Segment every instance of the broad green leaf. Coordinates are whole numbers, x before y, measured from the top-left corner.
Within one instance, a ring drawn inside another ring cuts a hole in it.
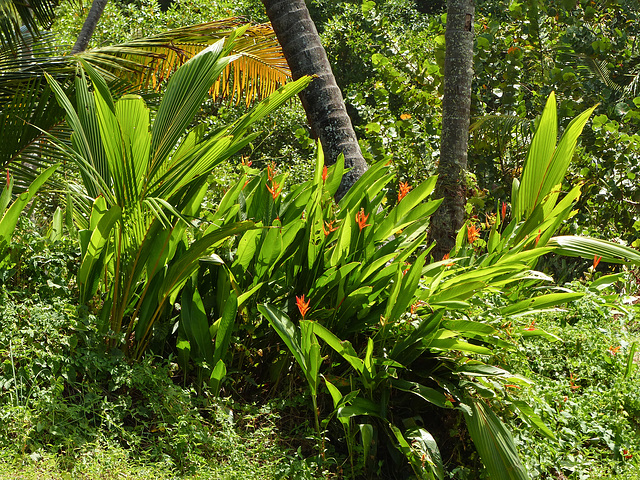
[[[357,372],[362,373],[364,369],[364,363],[357,355],[357,354],[349,341],[342,341],[324,326],[320,324],[316,324],[314,328],[314,333],[323,340],[349,363]]]
[[[213,359],[213,364],[216,365],[221,360],[223,360],[227,352],[237,313],[238,307],[238,299],[235,293],[232,292],[225,302],[221,319],[218,329],[216,333],[214,354]]]
[[[214,350],[210,333],[208,320],[201,297],[197,288],[194,288],[190,280],[185,287],[182,294],[181,305],[181,322],[187,337],[191,345],[191,355],[197,360],[206,362],[211,369],[215,364],[214,359]]]
[[[602,257],[601,260],[608,263],[631,263],[635,265],[640,265],[640,254],[637,250],[615,243],[603,240],[588,237],[570,236],[558,236],[550,239],[547,247],[553,247],[556,253],[562,255],[592,259],[596,256]]]
[[[490,408],[481,400],[469,398],[471,414],[463,410],[469,433],[474,444],[488,473],[493,480],[529,480],[529,476],[519,457],[514,441],[508,429]]]
[[[257,306],[261,314],[265,316],[274,329],[282,339],[300,366],[306,377],[307,367],[304,354],[301,347],[300,332],[286,315],[277,309],[269,305],[263,304]]]
[[[556,437],[554,434],[534,411],[530,405],[523,401],[516,400],[512,400],[513,405],[515,406],[520,413],[520,415],[525,421],[527,423],[538,430],[548,438],[555,441]]]
[[[416,382],[407,381],[399,378],[391,380],[393,387],[406,392],[411,393],[428,402],[441,408],[446,408],[447,399],[443,392],[430,387],[425,386]]]
[[[443,322],[443,326],[447,329],[462,333],[466,333],[475,334],[483,336],[497,334],[497,331],[491,326],[484,323],[464,320],[450,320]]]
[[[111,232],[115,225],[121,218],[121,208],[117,205],[110,208],[100,219],[92,233],[80,267],[77,276],[77,280],[80,293],[80,302],[86,304],[97,291],[99,281],[102,279],[104,267],[104,250],[111,236]]]
[[[227,372],[225,363],[221,360],[218,360],[211,374],[209,382],[210,387],[214,396],[217,396],[219,393],[220,384],[225,377]]]
[[[531,310],[551,307],[567,303],[583,297],[584,293],[553,293],[527,299],[500,309],[500,313],[503,315],[514,315]]]

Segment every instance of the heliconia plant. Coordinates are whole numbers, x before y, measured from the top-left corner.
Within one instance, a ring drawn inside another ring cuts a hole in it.
[[[515,211],[508,225],[506,204],[482,249],[479,230],[469,224],[459,232],[456,250],[447,258],[429,261],[426,234],[430,215],[440,202],[428,199],[436,180],[432,178],[417,186],[401,185],[397,201],[390,209],[386,204],[386,187],[394,178],[386,164],[374,164],[336,205],[332,198],[343,171],[342,161],[326,169],[320,148],[313,179],[283,192],[284,175],[277,175],[273,166],[266,172],[232,186],[222,202],[240,205],[234,212],[237,218],[252,218],[261,228],[245,232],[229,250],[217,251],[225,260],[215,266],[215,285],[199,287],[251,296],[238,320],[251,322],[255,331],[263,317],[291,352],[309,385],[315,417],[321,377],[335,407],[321,423],[329,429],[328,420],[337,418],[353,454],[356,439],[370,457],[384,438],[405,457],[419,478],[442,479],[445,473],[436,442],[426,428],[415,421],[431,408],[460,409],[478,451],[492,479],[528,479],[509,431],[487,403],[495,400],[514,412],[552,441],[556,437],[529,406],[508,393],[509,386],[525,386],[530,382],[492,364],[495,353],[515,348],[512,335],[558,338],[533,326],[513,327],[507,337],[498,326],[484,320],[492,315],[515,318],[553,309],[582,295],[564,291],[533,296],[527,287],[554,280],[533,268],[540,255],[556,252],[638,263],[640,256],[632,249],[598,240],[573,237],[567,242],[553,236],[568,215],[579,192],[576,187],[562,198],[559,185],[590,111],[571,123],[556,149],[556,129],[551,127],[555,105],[553,97],[548,102],[523,173],[522,187],[514,186]],[[524,300],[486,307],[479,316],[475,309],[483,293],[507,296],[509,292],[528,295]],[[407,402],[412,405],[410,419],[391,413]],[[270,363],[283,373],[285,364],[270,357]],[[328,356],[329,361],[319,364],[318,357]],[[253,347],[264,346],[257,337]],[[223,297],[211,302],[222,305]],[[421,407],[409,399],[420,399]]]
[[[78,166],[85,192],[76,199],[82,260],[77,278],[81,303],[88,303],[98,295],[103,303],[101,313],[103,333],[110,335],[110,346],[122,348],[129,357],[139,360],[186,283],[198,269],[199,259],[212,252],[215,246],[229,237],[254,227],[251,221],[228,222],[223,218],[204,229],[192,243],[185,233],[198,213],[207,188],[207,176],[215,166],[240,150],[259,134],[247,132],[250,126],[266,116],[303,89],[311,80],[304,78],[280,88],[233,124],[208,135],[201,126],[187,130],[215,81],[233,58],[229,53],[235,40],[233,35],[212,45],[188,61],[171,76],[157,112],[153,118],[144,100],[138,95],[125,95],[118,100],[113,100],[104,79],[85,61],[75,83],[76,103],[75,107],[54,78],[47,77],[59,103],[65,109],[69,126],[73,129],[72,148],[59,144],[59,148]],[[93,91],[88,88],[86,76],[91,80]],[[185,319],[198,318],[195,311]],[[208,355],[207,350],[200,349],[199,355]]]

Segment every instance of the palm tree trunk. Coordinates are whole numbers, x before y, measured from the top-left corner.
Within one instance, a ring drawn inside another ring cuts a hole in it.
[[[367,170],[367,164],[363,157],[339,88],[336,82],[316,28],[310,16],[304,0],[262,0],[295,80],[305,75],[316,75],[317,77],[300,95],[301,100],[314,136],[320,139],[329,165],[334,163],[341,152],[345,155],[345,166],[352,170],[344,176],[336,197],[341,198],[355,182]]]
[[[465,174],[467,167],[467,154],[470,119],[471,89],[473,74],[473,30],[475,6],[473,0],[447,0],[447,24],[445,34],[446,45],[444,79],[443,117],[440,158],[438,169],[438,181],[435,192],[435,198],[445,198],[438,211],[432,216],[429,238],[437,242],[433,252],[434,259],[439,260],[454,247],[457,231],[464,225],[466,195]]]
[[[94,0],[75,44],[71,51],[72,55],[82,52],[86,49],[99,20],[109,0]]]

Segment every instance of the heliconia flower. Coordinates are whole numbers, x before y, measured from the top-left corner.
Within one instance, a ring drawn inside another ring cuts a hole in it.
[[[600,262],[602,258],[602,256],[600,256],[594,255],[593,264],[593,269],[595,270]]]
[[[323,168],[322,175],[322,179],[323,183],[325,183],[327,179],[328,175],[328,170],[326,164]]]
[[[619,351],[621,347],[619,346],[615,347],[611,346],[608,349],[609,353],[613,356],[616,356]]]
[[[535,325],[535,320],[533,320],[529,325],[529,326],[523,329],[526,331],[535,331],[536,329],[534,325]]]
[[[300,297],[296,296],[296,303],[303,320],[310,307],[309,308],[310,300],[305,301],[305,296],[304,294]]]
[[[276,182],[272,180],[272,186],[266,185],[267,190],[271,193],[274,200],[277,198],[280,192],[279,189],[280,185]]]
[[[410,306],[410,312],[412,315],[416,313],[419,308],[426,304],[426,302],[420,300]]]
[[[244,184],[242,188],[243,191],[244,189],[247,185],[249,183],[249,179],[247,179]]]
[[[449,253],[448,253],[444,255],[442,259],[444,261],[449,259],[450,257]],[[444,265],[447,267],[449,267],[453,265],[453,262],[451,262]]]
[[[244,165],[248,167],[251,167],[252,163],[252,161],[250,160],[247,161],[245,158],[242,158],[242,165]]]
[[[407,195],[412,188],[408,183],[409,182],[400,182],[399,186],[398,201],[399,202]]]
[[[369,216],[369,214],[365,215],[364,210],[364,208],[361,208],[359,212],[356,214],[355,219],[359,227],[359,228],[361,232],[365,227],[370,226],[370,224],[366,224],[366,222]]]
[[[622,452],[623,456],[625,460],[629,460],[629,459],[633,458],[633,454],[628,451],[627,449],[623,449]]]
[[[539,231],[535,240],[535,245],[536,247],[540,239],[541,234],[541,230],[539,228]]]
[[[575,385],[574,381],[577,379],[573,377],[575,376],[573,374],[571,371],[570,376],[570,388],[573,390],[579,389],[580,387],[580,385]]]
[[[276,166],[275,162],[272,161],[268,166],[267,169],[267,176],[270,181],[273,181],[276,171]]]
[[[324,220],[323,231],[325,235],[326,236],[327,236],[334,231],[338,230],[338,227],[334,225],[335,220],[333,220],[328,222]]]
[[[507,204],[504,202],[502,202],[501,207],[501,221],[505,221],[504,220],[506,216]]]
[[[412,118],[413,117],[409,114],[405,113],[406,114],[401,114],[400,117],[401,120],[407,120]]]
[[[479,237],[480,235],[480,231],[476,226],[475,224],[470,224],[467,229],[468,239],[469,244],[473,244]]]

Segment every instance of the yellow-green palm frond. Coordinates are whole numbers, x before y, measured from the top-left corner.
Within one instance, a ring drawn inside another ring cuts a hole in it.
[[[134,84],[158,89],[172,72],[196,54],[222,38],[228,37],[235,29],[243,25],[244,21],[238,17],[176,29],[155,36],[137,39],[123,44],[89,50],[77,55],[90,63],[105,75],[115,77],[125,77]],[[290,78],[290,71],[272,28],[268,25],[251,25],[235,40],[235,44],[231,52],[236,58],[225,70],[219,81],[213,87],[211,92],[215,95],[239,102],[244,97],[247,104],[255,100],[265,98]]]

